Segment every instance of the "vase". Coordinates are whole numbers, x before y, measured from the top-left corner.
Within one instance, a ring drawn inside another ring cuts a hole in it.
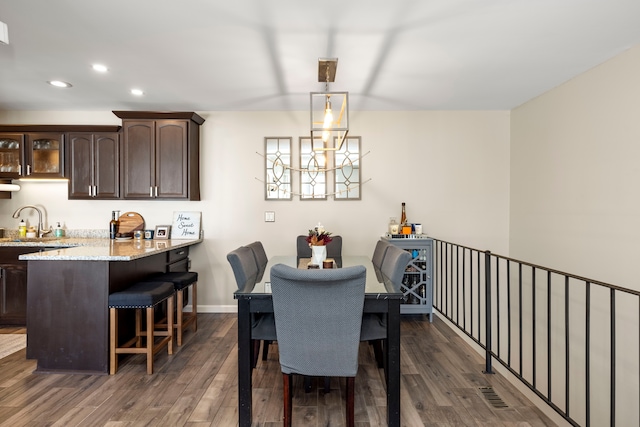
[[[323,246],[311,246],[312,252],[312,256],[311,263],[314,264],[319,265],[320,268],[322,268],[322,263],[327,257],[327,255],[326,246],[322,245]]]

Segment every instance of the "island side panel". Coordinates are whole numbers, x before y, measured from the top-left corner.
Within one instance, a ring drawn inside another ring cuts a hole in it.
[[[108,262],[72,261],[29,261],[27,279],[27,359],[37,359],[36,371],[105,373],[108,369],[108,312],[107,308],[108,292]]]
[[[34,260],[28,262],[27,307],[27,358],[37,359],[37,372],[109,373],[109,327],[108,294],[121,290],[152,273],[164,272],[166,268],[166,254],[162,253],[129,261],[92,261]],[[133,335],[133,313],[124,311],[119,327],[121,342]]]

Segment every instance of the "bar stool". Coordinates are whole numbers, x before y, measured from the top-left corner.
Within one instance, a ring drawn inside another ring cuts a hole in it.
[[[117,371],[118,365],[118,354],[146,354],[147,362],[147,374],[153,374],[153,357],[163,346],[167,345],[169,355],[173,354],[173,309],[175,292],[173,283],[169,282],[139,282],[122,291],[111,293],[108,298],[108,303],[110,314],[110,375],[114,375]],[[135,337],[118,347],[118,309],[135,309]],[[166,300],[167,302],[167,326],[166,331],[155,329],[154,318],[154,307]],[[146,309],[146,331],[142,331],[142,309]],[[146,336],[146,347],[141,347],[141,340],[142,336]],[[156,343],[155,337],[164,337]]]
[[[198,272],[168,272],[166,273],[160,273],[150,276],[146,281],[172,282],[177,295],[176,309],[177,313],[176,320],[174,327],[177,331],[177,345],[181,347],[183,331],[187,329],[190,325],[193,325],[193,331],[197,332],[197,290]],[[192,312],[183,312],[184,298],[184,292],[190,285],[192,288]]]

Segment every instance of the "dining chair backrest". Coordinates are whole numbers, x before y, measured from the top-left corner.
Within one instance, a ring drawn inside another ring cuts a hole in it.
[[[342,238],[339,234],[332,237],[332,241],[327,245],[327,258],[342,258]]]
[[[332,236],[332,240],[327,246],[327,258],[342,258],[342,237],[338,235]],[[307,236],[299,235],[296,240],[296,249],[298,261],[301,258],[311,258],[312,252],[310,247],[306,240]]]
[[[390,245],[386,252],[382,263],[381,270],[383,276],[390,281],[397,292],[400,292],[401,288],[401,282],[408,264],[412,258],[410,253],[394,245]]]
[[[374,252],[372,256],[372,262],[375,268],[380,269],[385,255],[388,248],[391,244],[383,240],[378,240],[375,247]]]
[[[300,258],[309,258],[312,256],[311,253],[311,249],[306,239],[307,236],[302,235],[298,235],[296,239],[296,249],[297,257]]]
[[[281,369],[284,374],[298,374],[311,376],[340,377],[355,377],[358,367],[358,346],[360,339],[366,279],[366,270],[364,266],[358,266],[336,269],[309,270],[292,268],[283,264],[277,264],[271,268],[270,275],[272,294]]]
[[[238,289],[245,289],[248,285],[252,286],[255,284],[258,273],[258,269],[252,250],[246,246],[242,246],[232,251],[227,254],[227,259],[231,266],[235,277]]]
[[[268,262],[268,258],[265,250],[263,245],[260,241],[256,241],[247,245],[252,251],[258,270],[256,279],[256,283],[261,282]]]

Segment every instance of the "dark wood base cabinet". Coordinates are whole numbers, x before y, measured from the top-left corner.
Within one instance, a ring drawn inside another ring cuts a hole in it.
[[[18,260],[19,255],[38,251],[38,248],[30,247],[0,247],[0,325],[9,325],[22,326],[26,325],[27,301],[27,262]]]

